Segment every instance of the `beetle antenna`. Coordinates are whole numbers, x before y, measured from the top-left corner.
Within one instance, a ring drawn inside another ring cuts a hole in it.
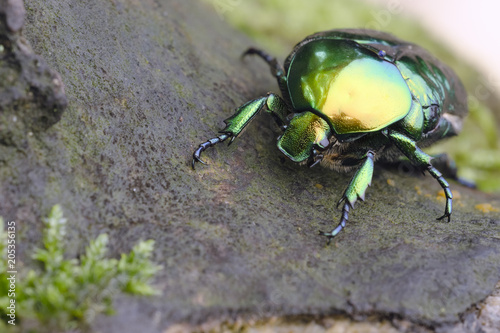
[[[323,154],[319,154],[317,150],[315,149],[312,150],[312,155],[308,162],[309,169],[310,168],[311,168],[318,164],[322,161],[324,156]]]
[[[317,155],[317,159],[312,161],[313,162],[308,164],[309,168],[311,168],[315,166],[321,162],[323,158],[323,155]]]

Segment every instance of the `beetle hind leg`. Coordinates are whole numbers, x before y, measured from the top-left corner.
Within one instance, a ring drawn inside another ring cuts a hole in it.
[[[243,58],[248,55],[256,55],[263,59],[269,66],[271,71],[271,74],[277,78],[278,84],[281,92],[283,96],[288,96],[288,91],[286,75],[285,71],[283,67],[277,59],[266,52],[260,49],[255,48],[251,47],[243,53],[241,57]]]
[[[260,49],[254,48],[255,47],[250,47],[243,53],[241,57],[243,58],[248,55],[256,55],[260,57],[270,66],[271,72],[273,75],[279,77],[284,75],[284,70],[282,66],[275,57],[274,57],[270,55],[266,52]]]
[[[442,172],[444,177],[450,178],[456,181],[462,185],[471,188],[476,188],[476,184],[472,181],[463,178],[458,176],[458,172],[457,167],[454,161],[445,153],[434,155],[433,154],[431,163],[435,167],[441,172]]]
[[[357,171],[351,180],[338,204],[344,203],[339,224],[330,232],[324,232],[320,231],[319,234],[328,237],[328,243],[345,227],[348,217],[350,209],[354,208],[354,205],[358,198],[364,201],[366,190],[371,183],[374,165],[374,152],[368,151],[365,159],[361,167]]]
[[[452,200],[453,196],[448,183],[443,176],[431,163],[432,157],[421,150],[417,145],[415,141],[400,133],[392,130],[390,130],[384,133],[413,164],[429,172],[438,182],[443,189],[445,194],[446,200],[445,212],[443,216],[439,217],[438,220],[447,218],[448,222],[450,221],[452,212]]]

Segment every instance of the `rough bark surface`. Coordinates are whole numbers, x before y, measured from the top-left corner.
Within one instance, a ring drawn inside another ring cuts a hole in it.
[[[18,221],[22,252],[40,240],[40,220],[54,203],[61,203],[70,222],[70,255],[76,255],[96,233],[108,232],[114,254],[126,251],[139,239],[156,239],[155,260],[165,267],[156,281],[164,295],[156,298],[119,298],[116,316],[98,319],[95,329],[110,332],[161,332],[173,324],[247,317],[344,314],[395,317],[437,327],[458,321],[467,308],[489,295],[500,277],[500,213],[484,213],[473,207],[482,202],[500,207],[500,198],[452,184],[455,196],[451,223],[435,221],[445,208],[439,185],[432,177],[405,173],[401,170],[377,167],[364,203],[357,204],[346,229],[329,247],[316,231],[334,227],[341,213],[334,207],[351,176],[316,167],[312,169],[281,161],[273,140],[277,134],[270,117],[261,116],[229,147],[222,145],[204,154],[210,165],[191,170],[191,154],[199,143],[213,136],[236,106],[278,88],[264,63],[257,59],[240,60],[239,55],[252,43],[224,23],[211,9],[196,1],[145,1],[123,0],[88,2],[65,0],[31,0],[25,3],[27,17],[23,33],[32,45],[63,78],[69,106],[58,123],[50,127],[39,116],[23,128],[11,127],[7,113],[25,119],[25,108],[3,109],[0,126],[14,131],[0,140],[0,216]],[[54,84],[53,100],[62,101]],[[38,100],[38,112],[46,112]],[[61,116],[60,110],[49,123]],[[24,135],[29,129],[37,135]]]
[[[51,70],[40,56],[34,54],[29,44],[22,36],[20,32],[24,22],[25,12],[22,0],[1,0],[0,6],[0,144],[7,146],[25,147],[27,136],[32,136],[50,127],[60,119],[67,103],[61,79],[57,72]]]

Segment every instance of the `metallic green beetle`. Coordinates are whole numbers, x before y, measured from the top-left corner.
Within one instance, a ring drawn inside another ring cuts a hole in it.
[[[196,162],[204,163],[200,157],[204,150],[229,138],[231,143],[260,111],[264,110],[270,113],[284,132],[278,139],[277,146],[281,152],[294,162],[306,163],[311,167],[319,163],[336,170],[347,171],[357,168],[339,203],[344,203],[339,225],[330,232],[319,232],[330,240],[344,228],[350,212],[358,198],[364,200],[365,192],[371,182],[375,160],[394,162],[403,154],[416,166],[423,171],[427,170],[440,184],[446,195],[445,214],[438,219],[449,218],[452,212],[452,195],[448,183],[431,163],[432,158],[420,149],[440,139],[458,134],[467,111],[467,101],[465,89],[454,72],[419,46],[400,40],[389,34],[368,30],[332,30],[311,35],[296,45],[282,67],[275,58],[258,49],[251,48],[242,55],[255,54],[264,59],[269,65],[278,82],[282,97],[272,93],[248,102],[237,109],[233,116],[225,120],[226,127],[220,131],[221,135],[202,143],[193,155],[193,169]]]

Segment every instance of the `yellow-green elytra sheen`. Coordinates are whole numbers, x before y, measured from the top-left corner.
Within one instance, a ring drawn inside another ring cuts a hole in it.
[[[322,112],[332,120],[336,133],[343,134],[361,132],[370,132],[379,130],[401,119],[408,114],[412,103],[412,96],[406,83],[396,66],[388,62],[375,57],[371,58],[366,57],[354,60],[345,66],[331,66],[326,69],[307,71],[300,79],[302,93],[309,104],[314,108]],[[315,54],[315,58],[325,58],[320,55]]]
[[[282,66],[276,59],[259,49],[251,48],[244,53],[257,55],[269,64],[272,73],[277,79],[282,97],[272,93],[248,102],[236,109],[234,115],[225,120],[226,127],[220,131],[220,135],[200,144],[193,154],[193,169],[196,162],[204,163],[201,159],[201,153],[208,148],[229,138],[231,143],[261,110],[269,112],[283,131],[277,142],[278,149],[293,162],[305,162],[311,167],[319,164],[341,171],[357,169],[339,202],[343,205],[341,218],[337,226],[329,232],[319,232],[330,240],[345,227],[350,212],[358,198],[364,200],[366,190],[371,182],[375,159],[395,163],[403,154],[418,168],[431,174],[443,188],[446,198],[445,214],[439,219],[447,218],[449,222],[452,209],[452,195],[447,182],[431,162],[432,158],[420,149],[436,141],[459,133],[463,119],[468,112],[466,94],[462,84],[454,72],[419,46],[400,40],[389,34],[368,30],[332,30],[318,33],[307,37],[297,44]],[[456,179],[456,170],[448,169],[451,176]]]

